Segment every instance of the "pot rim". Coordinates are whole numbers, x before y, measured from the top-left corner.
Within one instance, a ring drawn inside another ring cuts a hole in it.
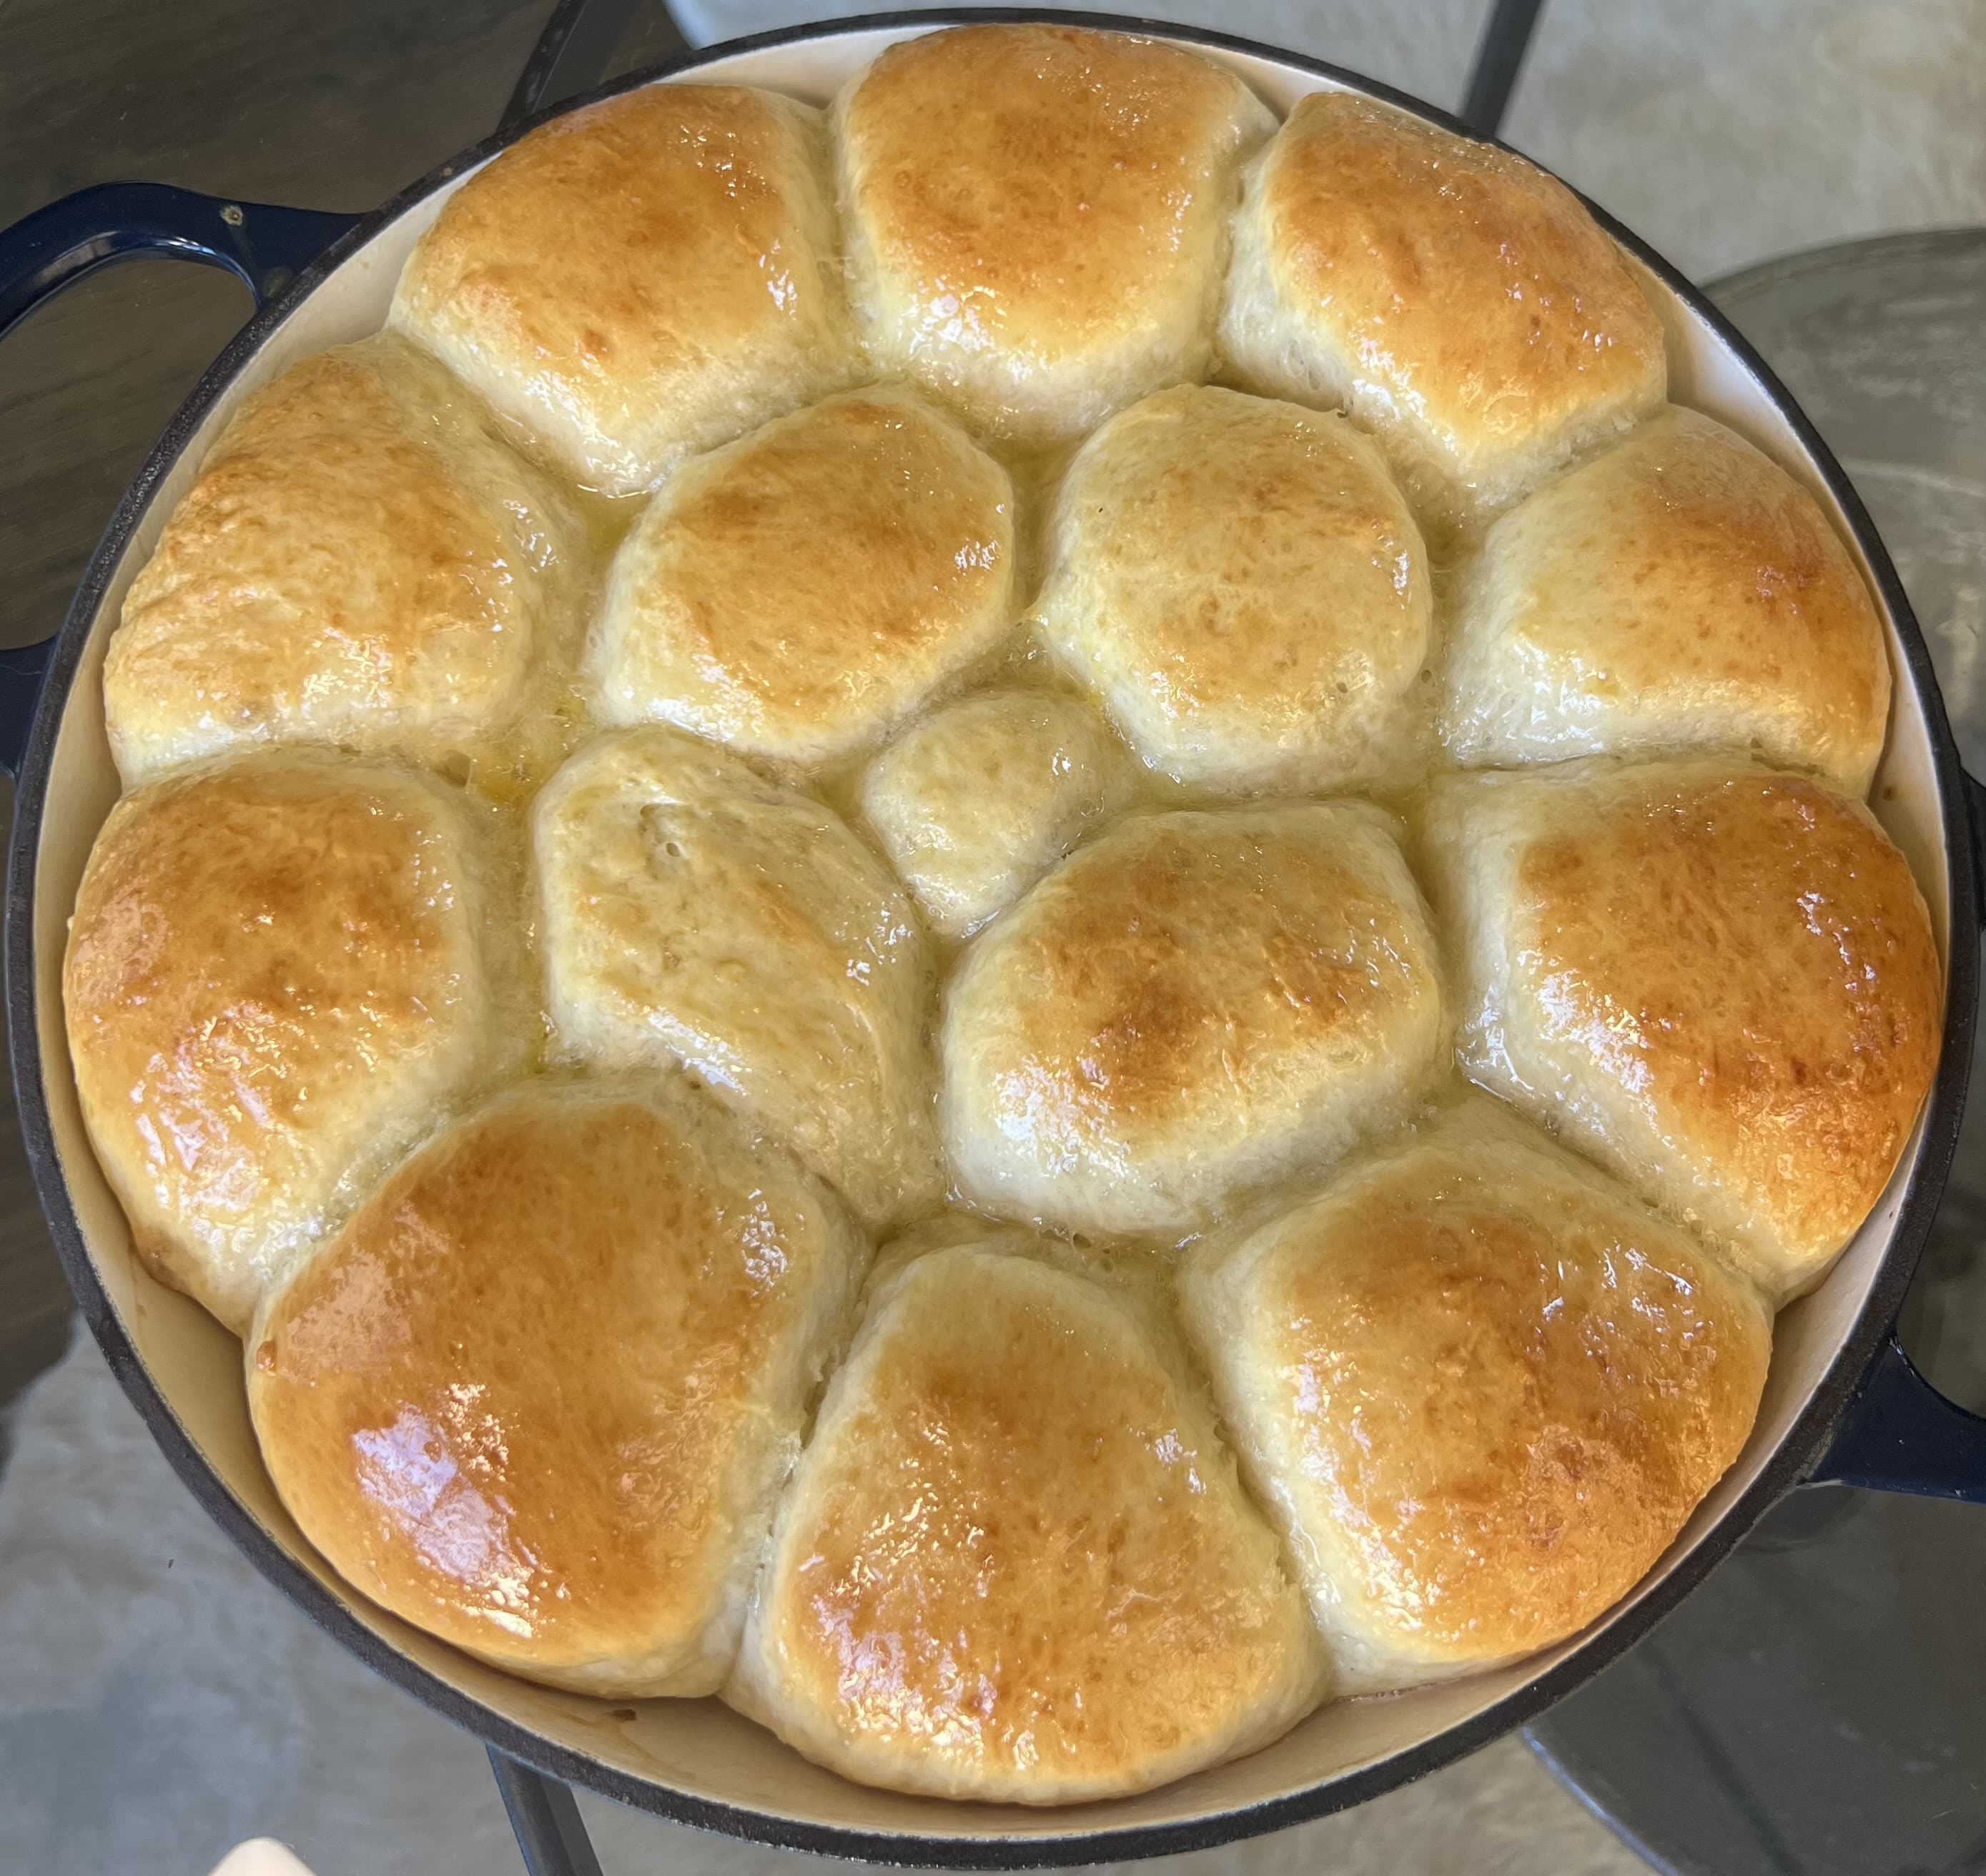
[[[1875,1278],[1833,1359],[1756,1477],[1691,1550],[1562,1660],[1462,1723],[1368,1765],[1276,1797],[1175,1822],[1021,1834],[874,1831],[810,1822],[682,1793],[543,1737],[441,1679],[376,1635],[281,1547],[208,1463],[130,1342],[98,1276],[70,1198],[52,1124],[38,1027],[32,895],[50,770],[64,711],[111,575],[159,488],[214,404],[258,350],[335,268],[412,206],[547,121],[669,77],[766,48],[862,34],[984,23],[1030,22],[1092,27],[1254,56],[1378,99],[1441,128],[1500,148],[1439,108],[1333,64],[1226,33],[1125,15],[1007,7],[872,14],[779,29],[684,52],[561,101],[440,164],[342,234],[227,345],[175,413],[122,495],[93,554],[58,634],[19,775],[7,867],[4,962],[13,1078],[22,1138],[39,1201],[69,1286],[111,1369],[182,1481],[257,1569],[333,1639],[402,1690],[506,1755],[566,1782],[669,1820],[784,1848],[887,1864],[951,1868],[1028,1868],[1137,1858],[1209,1848],[1348,1809],[1462,1758],[1527,1723],[1618,1658],[1692,1590],[1824,1452],[1900,1305],[1924,1248],[1957,1147],[1977,1016],[1981,908],[1964,778],[1926,643],[1887,551],[1852,483],[1788,391],[1702,292],[1597,204],[1580,197],[1601,227],[1711,330],[1773,405],[1837,505],[1867,560],[1924,711],[1932,748],[1950,899],[1943,1050],[1905,1193]]]

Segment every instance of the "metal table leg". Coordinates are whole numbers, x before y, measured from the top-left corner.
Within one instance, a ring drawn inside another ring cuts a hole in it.
[[[499,122],[499,130],[507,130],[535,113],[597,83],[629,26],[646,0],[560,0],[523,69]]]
[[[489,1747],[489,1759],[528,1876],[602,1876],[602,1871],[569,1787]]]
[[[1543,0],[1494,0],[1477,50],[1459,115],[1470,129],[1486,137],[1496,135],[1503,121]]]

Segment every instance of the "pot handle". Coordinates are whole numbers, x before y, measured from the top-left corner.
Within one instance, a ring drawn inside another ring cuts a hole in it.
[[[120,261],[167,257],[219,268],[234,274],[250,291],[259,310],[281,293],[300,272],[362,218],[349,214],[229,200],[163,184],[123,181],[93,187],[50,203],[0,232],[0,339],[45,301],[92,273]],[[0,651],[0,767],[17,774],[55,641]]]
[[[1843,1484],[1868,1489],[1986,1504],[1986,1420],[1949,1400],[1918,1372],[1891,1329],[1836,1431],[1833,1441],[1807,1477],[1806,1484]],[[1982,913],[1986,913],[1986,785],[1964,770],[1963,790],[1968,814],[1975,883]]]
[[[52,202],[0,232],[0,337],[49,297],[93,272],[122,261],[163,257],[220,268],[236,274],[261,308],[279,295],[301,271],[361,219],[359,216],[231,200],[159,184],[120,181],[93,187]]]
[[[1881,1348],[1827,1450],[1809,1476],[1807,1484],[1839,1483],[1873,1490],[1986,1504],[1986,1420],[1945,1398],[1917,1371],[1893,1333]]]

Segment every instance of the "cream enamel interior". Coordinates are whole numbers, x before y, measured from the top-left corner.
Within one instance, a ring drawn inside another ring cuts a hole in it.
[[[382,229],[291,313],[220,396],[158,487],[105,590],[59,728],[36,861],[34,914],[36,1017],[49,1112],[63,1172],[90,1255],[124,1330],[194,1448],[274,1541],[383,1642],[453,1689],[546,1740],[697,1800],[757,1812],[796,1827],[947,1840],[1061,1838],[1188,1822],[1272,1801],[1352,1773],[1464,1723],[1552,1666],[1628,1611],[1700,1542],[1752,1481],[1789,1431],[1853,1326],[1888,1248],[1924,1139],[1923,1121],[1878,1205],[1821,1287],[1778,1317],[1772,1372],[1745,1451],[1640,1588],[1590,1631],[1519,1665],[1394,1697],[1327,1704],[1271,1749],[1139,1797],[1059,1811],[958,1804],[858,1787],[807,1763],[759,1728],[714,1702],[624,1703],[554,1692],[484,1667],[363,1602],[329,1572],[283,1511],[261,1465],[247,1413],[238,1344],[197,1305],[149,1277],[131,1254],[125,1220],[87,1144],[69,1073],[61,1001],[61,965],[69,914],[92,841],[119,792],[104,729],[100,683],[104,649],[130,580],[151,553],[166,517],[191,483],[207,449],[244,398],[298,359],[380,328],[403,259],[459,177]],[[1807,483],[1869,574],[1839,507],[1788,424],[1736,355],[1654,278],[1643,277],[1668,328],[1671,396],[1733,426]],[[1890,736],[1870,803],[1911,863],[1945,949],[1951,921],[1936,773],[1925,704],[1886,614],[1895,686]],[[713,60],[679,77],[759,84],[820,104],[889,43],[932,29],[925,25],[833,33]],[[1196,47],[1237,72],[1279,113],[1330,80],[1267,58]]]

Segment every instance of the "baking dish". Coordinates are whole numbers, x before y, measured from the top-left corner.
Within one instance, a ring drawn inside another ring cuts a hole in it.
[[[404,256],[455,185],[520,133],[515,129],[456,160],[362,220],[226,201],[143,184],[113,184],[54,204],[0,236],[0,331],[74,278],[122,258],[165,253],[231,269],[255,292],[261,308],[177,414],[123,498],[54,640],[0,657],[0,753],[18,778],[5,912],[7,990],[22,1130],[52,1234],[90,1328],[180,1474],[266,1576],[372,1666],[517,1760],[660,1814],[781,1844],[892,1861],[967,1866],[1064,1864],[1202,1847],[1358,1802],[1475,1748],[1531,1716],[1597,1672],[1674,1606],[1785,1491],[1816,1477],[1986,1500],[1986,1424],[1939,1399],[1912,1371],[1890,1331],[1936,1208],[1955,1143],[1975,1024],[1980,925],[1979,793],[1962,773],[1924,643],[1881,544],[1852,488],[1790,398],[1698,293],[1606,217],[1667,326],[1673,396],[1739,429],[1809,486],[1855,553],[1885,618],[1896,684],[1889,743],[1871,804],[1917,872],[1945,955],[1947,991],[1942,1060],[1934,1091],[1888,1191],[1824,1284],[1780,1315],[1766,1395],[1748,1447],[1648,1578],[1590,1630],[1515,1667],[1388,1699],[1328,1706],[1266,1751],[1137,1797],[1059,1812],[948,1804],[854,1787],[810,1764],[715,1703],[618,1704],[537,1688],[473,1662],[364,1602],[330,1573],[285,1516],[263,1470],[244,1410],[238,1346],[195,1305],[153,1282],[130,1253],[123,1220],[84,1138],[64,1045],[59,978],[65,925],[86,855],[117,790],[100,709],[100,664],[126,587],[241,399],[301,357],[378,329]],[[821,103],[887,44],[958,17],[929,13],[766,35],[621,81],[560,107],[683,77],[759,83]],[[1240,72],[1279,111],[1318,88],[1357,89],[1455,129],[1441,114],[1346,72],[1214,35],[1060,12],[1053,19],[1139,30],[1192,46]],[[974,10],[973,20],[1038,15]]]

